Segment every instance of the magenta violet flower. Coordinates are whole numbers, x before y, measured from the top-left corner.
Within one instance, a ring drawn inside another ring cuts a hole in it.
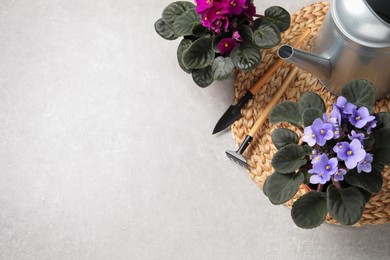
[[[217,48],[218,50],[221,54],[230,53],[235,46],[237,46],[236,42],[231,38],[224,38],[217,44]]]
[[[360,141],[357,139],[355,139],[350,142],[352,143],[345,142],[341,142],[335,145],[333,149],[333,151],[337,153],[338,158],[339,158],[344,161],[346,166],[348,169],[352,169],[356,167],[358,163],[364,159],[366,155],[366,151],[364,150],[362,145]]]
[[[331,179],[331,175],[332,175],[337,172],[338,168],[338,162],[337,158],[334,158],[328,159],[328,156],[326,154],[322,154],[319,161],[318,161],[314,164],[312,169],[308,171],[310,174],[314,174],[310,177],[310,182],[313,184],[319,184],[317,183],[324,184]]]
[[[229,3],[230,11],[231,14],[238,15],[242,13],[244,5],[245,5],[246,1],[247,0],[227,0],[225,1]]]
[[[358,173],[359,173],[363,171],[368,173],[371,172],[372,168],[371,164],[373,160],[373,155],[369,153],[367,153],[365,157],[362,161],[357,164],[357,169]]]
[[[195,0],[196,6],[196,12],[200,14],[206,10],[212,7],[213,6],[213,2],[215,1],[211,0]]]

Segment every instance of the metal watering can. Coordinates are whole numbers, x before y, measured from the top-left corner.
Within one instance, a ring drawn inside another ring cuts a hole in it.
[[[363,78],[372,82],[376,88],[376,96],[378,100],[390,93],[390,0],[330,0],[330,8],[322,25],[313,45],[313,53],[308,52],[296,49],[288,45],[281,46],[278,50],[279,57],[285,59],[317,76],[323,85],[334,94],[339,95],[344,84],[352,79],[359,78]]]

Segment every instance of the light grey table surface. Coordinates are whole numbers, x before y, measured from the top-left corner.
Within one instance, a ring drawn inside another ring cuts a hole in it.
[[[131,1],[127,0],[58,0],[12,1],[2,0],[0,4],[0,259],[285,259],[390,259],[390,225],[368,226],[358,228],[337,226],[325,224],[314,230],[303,230],[296,227],[290,217],[290,210],[283,206],[273,206],[244,170],[227,159],[224,150],[236,148],[230,130],[212,137],[211,132],[217,120],[231,103],[233,91],[233,79],[214,83],[206,89],[199,89],[177,64],[176,49],[179,41],[165,41],[155,33],[153,23],[160,17],[162,9],[172,1],[164,0]],[[272,5],[281,5],[291,12],[314,1],[256,1],[258,13]]]

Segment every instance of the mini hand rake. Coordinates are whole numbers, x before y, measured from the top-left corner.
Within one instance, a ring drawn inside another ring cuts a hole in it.
[[[240,146],[237,151],[226,151],[227,156],[233,161],[242,166],[248,169],[248,164],[246,159],[242,155],[252,140],[254,136],[263,124],[270,112],[273,107],[274,107],[285,92],[287,88],[295,77],[298,71],[298,67],[294,67],[290,72],[286,79],[280,88],[262,112]]]

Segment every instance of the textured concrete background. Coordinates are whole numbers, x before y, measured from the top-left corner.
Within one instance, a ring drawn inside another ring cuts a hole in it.
[[[282,206],[273,206],[244,170],[227,159],[223,151],[235,147],[230,131],[212,137],[211,132],[217,120],[232,101],[232,79],[215,83],[205,89],[198,88],[189,76],[181,71],[176,60],[176,49],[179,41],[165,41],[154,32],[153,23],[160,17],[162,9],[172,1],[162,0],[131,1],[127,0],[59,0],[11,1],[1,0],[0,8],[0,259],[248,259],[389,259],[390,225],[370,226],[359,228],[334,226],[325,224],[314,230],[301,230],[294,225],[290,217],[290,210]],[[271,5],[280,5],[292,12],[314,1],[256,1],[258,12]]]

